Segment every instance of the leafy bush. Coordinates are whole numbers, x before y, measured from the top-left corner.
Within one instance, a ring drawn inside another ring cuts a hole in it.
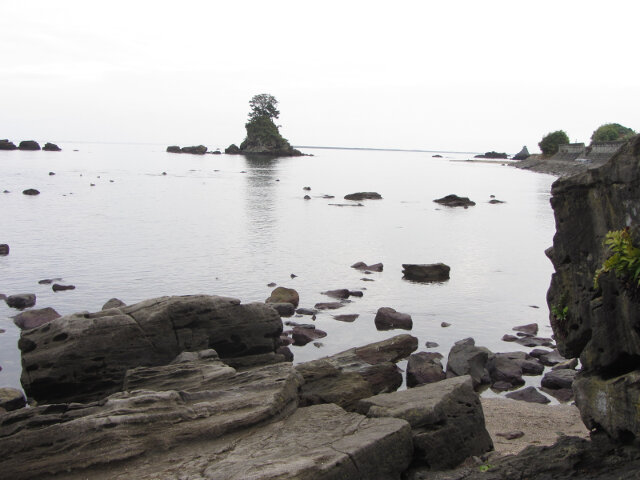
[[[603,266],[595,272],[594,281],[594,288],[598,289],[598,281],[601,275],[612,270],[616,277],[623,282],[629,287],[636,289],[640,287],[640,248],[634,246],[632,237],[629,227],[624,229],[608,232],[603,243],[613,254],[603,262]]]
[[[268,116],[257,116],[245,124],[247,136],[240,146],[241,151],[251,147],[259,146],[272,148],[277,150],[282,149],[289,149],[290,146],[287,140],[283,138],[279,132],[278,128]]]
[[[567,144],[569,143],[569,138],[567,134],[562,130],[558,130],[550,133],[543,137],[542,140],[538,143],[539,147],[543,154],[547,156],[555,154],[558,150],[560,145]]]
[[[637,133],[630,128],[621,125],[616,123],[610,123],[602,125],[594,131],[591,137],[591,142],[604,142],[625,140],[635,135]]]

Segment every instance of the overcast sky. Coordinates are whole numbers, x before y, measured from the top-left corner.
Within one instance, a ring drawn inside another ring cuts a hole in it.
[[[476,151],[498,150],[515,153],[525,144],[534,152],[542,135],[563,128],[573,141],[587,141],[595,127],[613,121],[640,131],[640,63],[638,59],[640,4],[637,0],[439,1],[250,1],[152,1],[0,0],[0,137],[13,140],[139,142],[186,145],[203,143],[211,148],[242,142],[251,96],[269,92],[279,100],[281,132],[295,145],[307,145]]]

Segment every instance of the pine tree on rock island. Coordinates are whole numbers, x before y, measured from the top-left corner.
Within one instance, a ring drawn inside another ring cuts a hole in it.
[[[277,108],[278,102],[274,96],[266,93],[253,96],[249,103],[251,109],[248,120],[245,126],[247,133],[246,137],[239,147],[232,145],[224,151],[228,154],[256,154],[278,156],[299,156],[303,155],[301,152],[291,147],[288,141],[282,137],[279,131],[279,127],[272,121],[279,118],[280,113]]]

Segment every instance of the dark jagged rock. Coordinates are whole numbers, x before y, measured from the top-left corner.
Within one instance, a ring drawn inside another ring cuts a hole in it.
[[[16,150],[18,147],[12,142],[11,142],[7,139],[0,139],[0,150]]]
[[[52,286],[52,290],[55,292],[62,291],[70,290],[74,290],[76,287],[73,285],[64,285],[56,283],[55,282]]]
[[[335,290],[331,290],[323,292],[321,294],[326,295],[332,298],[341,299],[347,299],[350,295],[350,291],[347,289],[339,289]]]
[[[434,200],[434,202],[448,207],[462,207],[466,208],[470,206],[474,206],[475,202],[471,201],[468,197],[460,197],[454,194],[451,194],[444,197]]]
[[[382,199],[382,197],[379,193],[375,192],[359,192],[355,193],[344,195],[344,200],[352,200],[356,201],[367,200],[371,200]]]
[[[276,287],[272,292],[269,298],[266,299],[265,303],[289,303],[297,307],[299,303],[299,296],[298,292],[294,289],[287,288],[283,287]]]
[[[36,303],[36,294],[16,294],[14,295],[9,295],[5,300],[8,306],[12,308],[20,309],[20,310],[34,306]]]
[[[474,158],[496,159],[507,159],[508,157],[509,156],[505,153],[500,153],[495,151],[491,151],[484,154],[475,155]]]
[[[367,265],[366,263],[359,261],[352,265],[350,267],[358,270],[374,272],[382,272],[383,270],[383,265],[382,263],[378,263],[370,265]]]
[[[119,308],[127,306],[124,302],[117,298],[111,298],[103,305],[101,310],[108,310],[114,308]]]
[[[555,345],[553,339],[549,338],[533,337],[524,336],[526,337],[521,337],[516,340],[516,343],[528,347],[540,347],[538,346],[554,347]]]
[[[302,308],[298,308],[296,311],[297,314],[304,315],[314,315],[318,313],[318,311],[314,309]]]
[[[399,418],[408,421],[410,425],[414,449],[414,463],[426,465],[435,470],[452,468],[470,456],[479,455],[493,449],[493,444],[485,426],[483,411],[478,394],[474,392],[470,377],[464,376],[393,393],[383,394],[360,400],[357,405],[357,411],[374,418],[385,417]]]
[[[449,352],[447,364],[447,378],[466,375],[470,375],[473,381],[474,388],[478,388],[481,384],[487,384],[491,381],[487,366],[489,358],[492,354],[486,347],[477,347],[473,338],[468,338],[456,342]]]
[[[506,394],[506,397],[515,400],[524,401],[534,403],[538,403],[545,404],[551,402],[548,398],[542,394],[533,386],[530,386],[523,389],[510,393]]]
[[[421,385],[440,381],[446,378],[441,361],[442,355],[434,352],[419,352],[409,356],[406,375],[406,383],[408,388],[410,388]]]
[[[398,312],[394,309],[389,307],[380,307],[377,312],[374,320],[376,328],[379,330],[389,330],[398,328],[407,330],[411,330],[413,326],[412,318],[409,314]]]
[[[50,307],[47,307],[42,309],[34,309],[25,311],[13,317],[14,324],[23,330],[26,330],[35,328],[61,317],[56,310]]]
[[[499,382],[503,382],[509,385],[508,389],[524,385],[523,375],[539,375],[543,373],[544,367],[539,361],[523,352],[509,352],[507,353],[495,353],[489,360],[487,366],[492,382],[492,386]],[[501,390],[505,388],[502,383],[497,389]]]
[[[551,390],[568,389],[572,389],[572,384],[577,374],[576,370],[566,369],[559,370],[551,371],[544,375],[541,382],[541,386]]]
[[[25,195],[32,196],[39,195],[40,193],[37,189],[29,188],[30,189],[26,189],[21,192]]]
[[[31,140],[26,140],[28,141],[21,141],[19,144],[18,149],[23,150],[36,151],[41,149],[40,145],[35,141]]]
[[[197,146],[193,146],[183,147],[180,149],[181,153],[186,153],[190,154],[203,155],[208,152],[207,151],[207,147],[203,145],[199,145]]]
[[[423,282],[439,282],[447,280],[450,278],[450,267],[442,263],[438,263],[434,264],[402,264],[404,278],[414,281]]]
[[[297,365],[296,369],[303,377],[305,381],[302,387],[300,401],[302,405],[326,403],[335,403],[347,409],[353,409],[358,400],[382,393],[395,391],[402,385],[402,375],[394,363],[407,357],[417,349],[418,339],[406,334],[361,347],[353,348],[337,354]]]
[[[5,256],[9,254],[10,250],[10,248],[8,244],[0,244],[0,256]]]
[[[241,153],[240,149],[237,145],[233,144],[230,145],[230,146],[225,149],[224,153],[227,154],[234,155],[239,154]]]
[[[58,145],[51,143],[47,142],[42,149],[42,150],[47,151],[61,151],[61,149]]]
[[[640,135],[623,144],[606,164],[572,177],[560,179],[553,184],[551,204],[554,210],[557,230],[552,248],[547,252],[555,268],[547,298],[551,314],[550,319],[560,353],[566,358],[579,357],[583,368],[573,384],[577,404],[587,428],[602,429],[614,439],[627,441],[640,436],[640,418],[637,413],[640,395],[637,383],[640,378],[640,337],[639,330],[640,308],[639,296],[612,272],[599,277],[599,289],[594,288],[594,275],[611,253],[602,243],[608,231],[631,227],[630,233],[635,245],[639,245],[637,226],[640,222]]]
[[[18,345],[22,353],[23,368],[21,381],[26,393],[39,402],[88,401],[98,399],[121,389],[126,370],[143,365],[151,366],[167,364],[183,351],[213,348],[224,358],[273,352],[282,329],[282,322],[276,311],[267,305],[259,303],[241,305],[239,300],[226,297],[196,295],[180,297],[163,297],[149,300],[125,307],[88,314],[79,314],[62,317],[35,329],[22,331]]]
[[[269,302],[269,305],[276,310],[281,317],[289,317],[294,315],[295,311],[295,306],[290,303],[273,303]]]
[[[531,335],[537,335],[538,331],[538,327],[539,328],[537,323],[533,323],[524,325],[517,326],[512,328],[514,331],[523,333]]]
[[[523,147],[520,152],[519,152],[511,158],[514,160],[523,160],[527,159],[530,155],[530,154],[526,146],[523,146]]]
[[[315,340],[326,337],[327,333],[321,330],[315,328],[294,327],[292,333],[293,344],[297,346],[303,346]]]
[[[175,145],[171,146],[168,146],[166,150],[166,152],[171,153],[181,153],[181,150],[179,146]]]

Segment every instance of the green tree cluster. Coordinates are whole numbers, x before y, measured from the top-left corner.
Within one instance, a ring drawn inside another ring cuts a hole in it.
[[[625,140],[635,135],[637,133],[630,128],[621,125],[617,123],[609,123],[600,126],[599,128],[594,131],[591,137],[591,142],[601,142],[620,141]]]
[[[562,130],[556,130],[558,131],[551,132],[544,136],[538,145],[543,154],[547,156],[555,154],[558,150],[560,145],[566,144],[570,143],[568,135]]]

